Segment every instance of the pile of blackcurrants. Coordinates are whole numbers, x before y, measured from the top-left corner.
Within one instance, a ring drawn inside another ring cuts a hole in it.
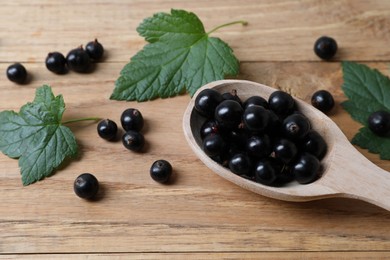
[[[200,129],[200,135],[202,142],[202,149],[208,156],[237,175],[265,185],[276,186],[282,186],[294,180],[302,184],[311,183],[320,177],[321,167],[320,160],[325,156],[327,149],[327,144],[321,135],[313,129],[307,117],[297,110],[295,101],[291,95],[283,91],[278,90],[272,93],[267,100],[260,96],[251,96],[243,102],[235,90],[223,94],[213,89],[204,89],[197,96],[195,100],[195,109],[205,120]]]

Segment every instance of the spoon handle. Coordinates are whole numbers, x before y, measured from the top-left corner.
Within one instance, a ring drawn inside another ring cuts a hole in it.
[[[345,197],[362,200],[378,206],[387,210],[390,211],[390,173],[382,169],[370,161],[351,145],[345,145],[339,147],[337,156],[339,157],[334,163],[331,170],[336,172],[335,177],[331,180],[327,180],[332,182],[332,186],[341,192],[340,196]]]

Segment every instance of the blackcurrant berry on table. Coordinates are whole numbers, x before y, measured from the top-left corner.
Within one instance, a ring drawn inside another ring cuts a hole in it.
[[[292,168],[292,172],[294,176],[295,180],[302,184],[306,184],[310,183],[314,181],[319,177],[320,163],[318,159],[315,156],[308,153],[303,153],[299,158]]]
[[[319,90],[314,93],[311,98],[311,104],[316,108],[325,113],[329,112],[334,106],[335,102],[334,103],[334,99],[331,93],[325,90]]]
[[[136,152],[140,152],[144,146],[145,142],[144,136],[139,132],[131,130],[128,130],[122,137],[122,142],[125,147],[130,150]]]
[[[276,180],[281,171],[282,167],[280,164],[276,163],[276,160],[273,160],[273,158],[268,158],[270,159],[264,159],[258,162],[255,166],[254,175],[256,183],[257,182],[262,184],[269,185],[273,184]]]
[[[294,140],[297,140],[302,138],[307,134],[311,127],[310,124],[309,120],[304,115],[300,114],[292,114],[284,119],[282,127],[282,129],[284,137]]]
[[[249,107],[254,105],[261,106],[265,108],[268,108],[268,104],[267,100],[260,96],[250,96],[243,104],[243,108],[245,109]]]
[[[45,62],[46,68],[50,71],[57,74],[62,74],[66,72],[66,59],[62,53],[58,52],[49,52],[47,56]]]
[[[153,180],[160,183],[166,183],[170,178],[172,174],[172,166],[168,161],[160,159],[160,160],[155,161],[152,165],[150,169],[150,174]]]
[[[124,110],[121,116],[121,124],[124,130],[126,131],[130,130],[139,131],[143,128],[144,124],[144,119],[142,114],[138,109],[132,108],[131,108]]]
[[[211,118],[214,117],[215,110],[218,105],[224,100],[221,94],[217,91],[213,89],[204,89],[196,96],[194,107],[197,112],[201,115],[205,117]]]
[[[74,190],[75,194],[81,198],[88,199],[93,199],[96,195],[98,193],[99,187],[99,183],[96,177],[93,175],[89,173],[83,173],[76,178],[74,182]]]
[[[250,173],[251,167],[251,163],[250,159],[246,154],[242,153],[238,153],[238,154],[233,155],[229,162],[229,169],[234,173],[238,175],[249,175]]]
[[[300,148],[303,152],[307,152],[315,156],[320,160],[325,156],[327,149],[327,145],[324,139],[318,132],[314,130],[310,130],[303,138],[301,142],[300,143]]]
[[[216,107],[215,112],[215,118],[219,124],[223,127],[225,127],[231,129],[237,128],[241,121],[241,120],[243,113],[243,109],[241,105],[237,102],[233,100],[224,100]]]
[[[101,59],[103,56],[104,52],[104,48],[102,44],[96,39],[94,41],[88,42],[85,48],[86,53],[88,54],[91,59],[96,61]]]
[[[380,110],[382,111],[378,111],[374,112],[369,116],[368,121],[368,126],[371,131],[375,134],[379,136],[385,136],[390,133],[390,113],[386,111]]]
[[[250,130],[249,131],[257,133],[262,132],[267,128],[269,121],[269,112],[264,107],[256,105],[254,105],[247,108],[246,108],[243,114],[242,120],[246,129]]]
[[[24,66],[20,63],[14,63],[7,68],[6,73],[7,77],[9,80],[18,84],[24,84],[27,78],[27,71]]]
[[[211,157],[220,155],[222,152],[226,147],[225,142],[222,137],[218,134],[210,134],[206,136],[203,141],[203,150],[208,156],[212,156]]]
[[[295,158],[298,152],[297,146],[292,141],[285,139],[280,139],[275,142],[274,149],[273,148],[274,157],[279,160],[286,164],[292,162]]]
[[[295,106],[295,102],[292,96],[286,92],[278,90],[279,91],[275,91],[270,95],[268,100],[269,108],[279,116],[286,116],[290,114],[294,111]]]
[[[76,72],[83,73],[88,72],[89,69],[91,64],[90,57],[82,47],[77,48],[73,49],[67,54],[66,59],[67,65],[69,69],[74,71]]]
[[[315,41],[314,47],[314,51],[317,56],[324,60],[328,60],[334,57],[337,51],[338,47],[337,42],[332,38],[327,36],[323,36],[319,38]]]
[[[99,136],[102,138],[110,141],[115,139],[117,135],[118,130],[117,125],[115,122],[109,119],[105,119],[105,120],[100,121],[97,126],[97,131]]]

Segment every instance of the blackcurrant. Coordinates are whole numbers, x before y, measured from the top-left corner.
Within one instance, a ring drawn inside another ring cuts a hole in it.
[[[91,63],[89,55],[88,55],[82,47],[78,47],[80,48],[73,49],[68,53],[66,57],[67,67],[71,70],[72,70],[76,72],[83,73],[87,72],[90,68]]]
[[[287,138],[294,140],[297,140],[302,138],[307,134],[310,129],[310,123],[308,119],[304,116],[301,114],[292,114],[284,119],[283,123],[282,128],[283,135]]]
[[[246,154],[242,153],[238,153],[238,154],[233,155],[229,162],[229,169],[234,173],[238,175],[249,175],[251,170],[251,163],[250,159]]]
[[[324,60],[328,60],[334,57],[337,51],[338,47],[337,43],[333,38],[326,36],[322,36],[315,41],[314,46],[314,51],[317,56]]]
[[[379,136],[384,136],[390,133],[390,113],[386,111],[381,110],[379,111],[374,112],[369,116],[368,121],[368,126],[371,131],[375,134]]]
[[[268,125],[269,121],[269,115],[268,110],[261,106],[255,105],[246,108],[243,114],[242,120],[246,129],[250,130],[249,131],[258,133],[264,131]]]
[[[238,95],[237,96],[237,92],[234,88],[231,92],[226,92],[222,94],[223,99],[226,100],[232,100],[236,101],[241,104],[242,104],[242,102]]]
[[[86,46],[85,45],[85,50],[91,59],[96,61],[101,59],[103,57],[104,51],[103,45],[96,39],[94,41],[88,42]]]
[[[54,73],[58,74],[62,74],[66,72],[66,59],[62,53],[58,52],[49,52],[47,56],[45,61],[46,67],[48,70]]]
[[[246,129],[242,129],[238,128],[240,129],[236,129],[230,130],[231,131],[225,130],[223,133],[223,137],[225,141],[229,143],[230,147],[238,151],[245,151],[246,149],[246,145],[248,137],[248,132],[244,130]]]
[[[124,111],[123,112],[120,119],[121,120],[121,124],[124,130],[126,131],[130,130],[139,131],[143,128],[144,124],[144,120],[141,112],[137,109],[133,108],[129,108]]]
[[[99,187],[99,183],[96,177],[93,175],[89,173],[83,173],[76,178],[74,182],[74,190],[75,194],[81,198],[88,199],[93,199],[96,195],[98,193]]]
[[[26,82],[27,76],[27,71],[24,66],[20,63],[14,63],[7,68],[6,73],[7,77],[9,80],[18,84],[22,84]]]
[[[168,161],[160,159],[160,160],[155,161],[152,165],[150,169],[150,175],[154,181],[161,183],[166,183],[170,178],[172,174],[172,166]]]
[[[247,154],[254,158],[262,158],[267,157],[271,154],[272,150],[271,141],[268,135],[264,134],[264,135],[258,136],[256,135],[251,137],[247,140],[246,147]]]
[[[196,96],[194,107],[197,112],[203,116],[210,118],[214,117],[215,110],[218,105],[224,100],[221,94],[217,91],[213,89],[204,89]]]
[[[286,164],[292,162],[295,158],[298,152],[297,146],[291,141],[287,139],[281,139],[277,141],[276,142],[273,149],[274,157],[279,160]]]
[[[215,112],[215,118],[219,124],[223,126],[223,127],[230,128],[230,129],[237,128],[241,121],[243,110],[242,106],[237,102],[233,100],[224,100],[216,107]]]
[[[211,134],[215,134],[220,133],[219,128],[220,128],[216,121],[212,119],[208,120],[206,120],[202,125],[200,129],[200,135],[203,140],[207,135]]]
[[[282,169],[281,165],[277,164],[275,159],[274,161],[272,157],[268,159],[264,159],[258,162],[255,166],[254,173],[255,181],[262,184],[269,185],[273,184],[277,179],[278,175],[280,175],[281,169]]]
[[[325,155],[327,150],[327,145],[325,141],[321,135],[316,131],[314,130],[310,130],[303,138],[300,144],[300,147],[301,151],[310,153],[317,157],[320,161]]]
[[[334,103],[334,99],[331,93],[325,90],[319,90],[314,93],[311,98],[311,104],[318,109],[324,113],[326,113],[330,111],[334,106],[335,102]]]
[[[105,120],[100,121],[97,126],[97,131],[99,136],[102,138],[110,141],[115,139],[117,135],[118,127],[117,129],[117,124],[113,121],[109,119],[105,119]]]
[[[253,105],[261,106],[265,108],[268,108],[268,104],[267,100],[260,96],[251,96],[244,102],[243,107],[245,109]]]
[[[318,159],[313,155],[308,153],[303,153],[299,158],[292,168],[292,172],[294,176],[295,180],[302,184],[306,184],[314,181],[319,177],[320,163]]]
[[[144,146],[145,142],[144,136],[139,132],[131,130],[128,130],[122,137],[122,142],[125,147],[131,151],[140,152]]]
[[[295,102],[292,96],[286,92],[278,90],[276,91],[275,91],[270,95],[268,100],[269,108],[279,116],[286,116],[290,114],[294,111],[295,106]]]
[[[220,155],[222,151],[226,148],[225,142],[222,137],[218,134],[210,134],[206,136],[203,141],[203,151],[209,156],[216,156]]]

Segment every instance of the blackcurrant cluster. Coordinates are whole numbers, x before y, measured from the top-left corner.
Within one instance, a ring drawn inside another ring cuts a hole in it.
[[[202,142],[202,150],[215,161],[228,168],[234,173],[243,177],[265,185],[280,186],[295,180],[303,185],[314,181],[319,178],[321,165],[320,160],[325,156],[327,149],[327,144],[321,135],[313,129],[307,117],[297,110],[295,101],[291,95],[283,91],[275,91],[269,96],[268,100],[260,96],[254,96],[242,101],[235,91],[228,93],[220,93],[213,89],[204,89],[197,96],[195,100],[195,109],[205,120],[199,131]]]
[[[80,73],[85,73],[90,71],[92,61],[98,61],[102,59],[104,53],[104,49],[102,44],[96,39],[86,44],[85,49],[81,46],[70,51],[69,52],[66,57],[62,53],[58,52],[50,52],[47,56],[45,62],[47,69],[52,72],[58,74],[63,74],[67,72],[67,69]]]
[[[129,108],[122,112],[121,119],[120,117],[122,127],[125,132],[122,136],[122,142],[125,147],[130,150],[136,152],[140,152],[144,146],[145,142],[144,136],[141,132],[144,125],[144,121],[143,117],[141,113],[138,109],[134,108]],[[106,119],[99,122],[97,126],[97,131],[99,136],[104,139],[111,141],[115,140],[117,136],[118,130],[117,124],[112,120]]]

